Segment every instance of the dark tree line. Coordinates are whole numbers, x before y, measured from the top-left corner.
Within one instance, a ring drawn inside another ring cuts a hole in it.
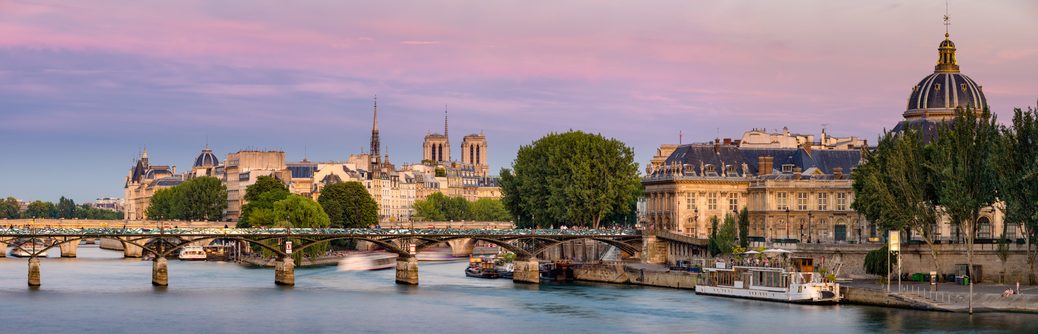
[[[59,200],[57,204],[51,202],[39,201],[31,202],[23,212],[20,207],[18,200],[12,197],[8,197],[0,201],[0,218],[14,219],[23,218],[27,219],[31,218],[72,219],[91,219],[114,220],[123,219],[123,212],[95,208],[85,204],[77,205],[74,200],[62,196]]]

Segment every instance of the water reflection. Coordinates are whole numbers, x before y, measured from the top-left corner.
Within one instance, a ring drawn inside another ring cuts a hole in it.
[[[395,285],[395,271],[359,272],[338,272],[333,268],[297,268],[297,286],[287,289],[273,284],[273,270],[243,267],[235,264],[169,261],[169,288],[155,288],[150,285],[151,262],[121,258],[121,252],[102,251],[95,246],[82,245],[77,259],[50,258],[42,260],[42,288],[34,291],[26,287],[26,259],[0,258],[0,311],[5,329],[11,332],[45,331],[64,332],[399,332],[430,333],[481,332],[510,333],[592,333],[613,332],[646,333],[690,332],[709,333],[864,333],[887,332],[920,333],[953,332],[1038,333],[1038,316],[1017,314],[991,314],[965,315],[844,305],[834,306],[799,305],[699,296],[690,291],[590,283],[562,284],[515,284],[507,280],[486,280],[463,277],[464,263],[420,264],[420,287]]]

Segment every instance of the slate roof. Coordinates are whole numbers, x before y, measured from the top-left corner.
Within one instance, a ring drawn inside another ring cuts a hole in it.
[[[769,156],[773,158],[773,169],[772,174],[781,173],[783,165],[792,165],[806,172],[814,168],[824,174],[832,174],[836,167],[842,168],[843,172],[847,174],[860,163],[862,153],[858,150],[814,150],[809,152],[801,148],[793,149],[772,149],[740,148],[734,145],[686,144],[678,147],[664,162],[664,166],[674,166],[683,165],[684,175],[708,176],[720,176],[725,175],[723,167],[733,166],[734,173],[727,173],[727,177],[743,177],[759,175],[759,156]],[[713,165],[714,173],[708,172]],[[746,164],[746,171],[743,170],[743,164]]]

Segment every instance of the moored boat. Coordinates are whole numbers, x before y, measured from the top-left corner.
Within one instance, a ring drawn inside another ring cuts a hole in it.
[[[186,246],[179,252],[178,259],[185,261],[203,261],[207,259],[207,254],[202,246]]]
[[[394,268],[396,264],[397,255],[384,252],[373,252],[369,253],[358,253],[348,255],[339,261],[337,271],[357,271],[380,270]]]
[[[481,257],[470,257],[469,265],[465,270],[466,277],[485,278],[498,278],[499,276],[493,259]]]
[[[820,272],[814,272],[813,258],[794,258],[787,264],[781,261],[732,264],[728,262],[718,261],[713,268],[704,268],[706,280],[695,286],[695,294],[745,298],[795,303],[838,303],[841,299],[839,284],[828,281]]]
[[[19,245],[15,245],[10,251],[10,255],[16,257],[31,257],[33,252],[36,252],[36,257],[47,257],[47,251],[39,251],[47,247],[44,243],[38,241],[28,242],[28,241]]]

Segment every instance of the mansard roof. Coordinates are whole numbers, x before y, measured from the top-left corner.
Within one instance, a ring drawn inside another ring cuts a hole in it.
[[[678,166],[682,174],[705,176],[714,176],[743,177],[759,175],[759,157],[766,156],[773,157],[772,174],[781,172],[784,165],[791,165],[795,168],[799,167],[803,171],[814,169],[823,174],[832,174],[836,168],[841,168],[847,174],[860,163],[862,153],[858,150],[815,150],[809,151],[802,148],[790,149],[773,149],[743,148],[733,145],[695,144],[686,144],[678,147],[664,162],[665,168],[669,166]],[[735,175],[728,174],[721,166],[733,166]]]

